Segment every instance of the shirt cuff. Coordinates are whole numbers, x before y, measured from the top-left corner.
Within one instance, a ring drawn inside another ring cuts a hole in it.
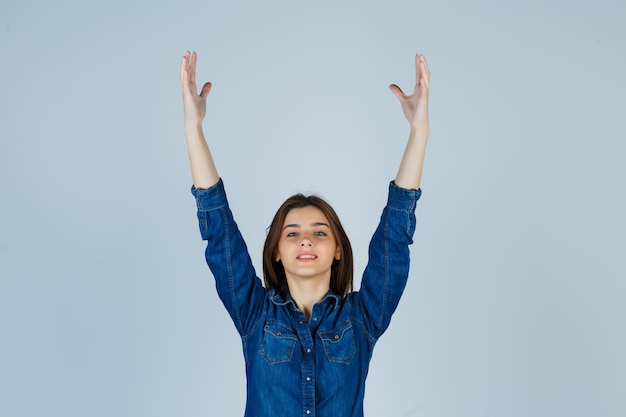
[[[414,189],[405,189],[397,186],[392,180],[389,185],[389,192],[387,204],[390,208],[401,210],[405,210],[410,212],[414,212],[416,207],[417,202],[421,196],[421,188],[416,190]]]
[[[227,199],[223,182],[221,178],[216,184],[207,189],[191,187],[191,193],[195,198],[198,211],[207,211],[222,207],[227,204]]]

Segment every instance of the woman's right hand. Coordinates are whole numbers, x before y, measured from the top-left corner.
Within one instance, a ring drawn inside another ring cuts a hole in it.
[[[196,68],[197,56],[196,52],[190,53],[188,50],[183,57],[181,62],[180,79],[182,90],[184,110],[184,122],[186,127],[200,126],[206,113],[206,100],[212,85],[210,82],[205,83],[202,88],[200,94],[197,93],[196,78]]]

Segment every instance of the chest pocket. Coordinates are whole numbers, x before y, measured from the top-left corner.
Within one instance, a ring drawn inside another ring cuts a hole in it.
[[[356,347],[354,337],[351,321],[347,320],[331,331],[319,332],[318,334],[322,341],[327,358],[332,362],[337,362],[347,364],[351,361],[356,351]]]
[[[263,336],[259,352],[268,364],[276,364],[290,361],[292,357],[295,346],[298,339],[296,334],[289,328],[277,323],[266,323],[263,330]]]

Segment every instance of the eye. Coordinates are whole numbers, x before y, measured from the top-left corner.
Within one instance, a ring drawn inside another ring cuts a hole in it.
[[[316,231],[315,234],[317,236],[327,236],[327,233],[323,231]]]
[[[286,237],[294,237],[298,235],[298,233],[296,232],[290,232],[286,234]]]

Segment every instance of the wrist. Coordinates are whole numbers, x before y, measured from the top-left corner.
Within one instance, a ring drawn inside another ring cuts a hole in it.
[[[184,123],[184,130],[186,134],[202,133],[202,121],[193,121],[185,120]]]
[[[424,144],[427,140],[429,135],[429,130],[428,126],[411,126],[409,137],[410,140],[416,140],[422,142],[423,140]]]

